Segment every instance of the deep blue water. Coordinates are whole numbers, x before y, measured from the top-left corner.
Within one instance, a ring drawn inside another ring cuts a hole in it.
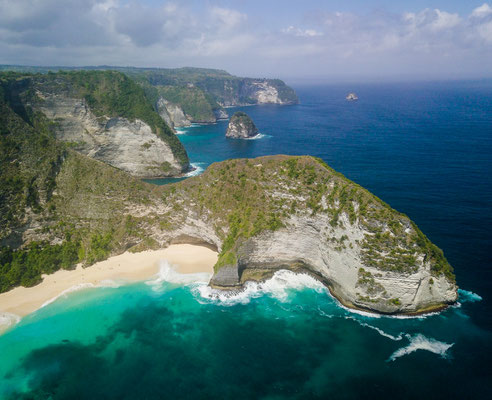
[[[211,299],[205,283],[162,282],[79,291],[27,317],[0,338],[0,398],[25,393],[28,398],[242,398],[246,399],[371,398],[492,398],[492,306],[492,234],[492,82],[339,85],[296,88],[302,104],[291,106],[242,107],[252,118],[264,136],[257,140],[236,140],[224,138],[227,122],[189,128],[180,136],[194,164],[201,168],[220,160],[282,153],[316,155],[414,220],[431,240],[441,247],[455,270],[460,290],[460,304],[437,315],[411,319],[377,318],[355,314],[340,307],[323,288],[304,276],[279,275],[262,287],[254,286],[235,299]],[[346,102],[344,96],[351,90],[359,94],[359,102]]]

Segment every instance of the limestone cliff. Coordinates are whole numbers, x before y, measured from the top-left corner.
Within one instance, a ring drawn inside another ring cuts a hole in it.
[[[57,139],[72,144],[73,148],[81,153],[106,163],[127,172],[136,177],[147,178],[175,175],[183,171],[182,166],[166,143],[154,134],[149,125],[138,119],[131,121],[126,118],[118,117],[111,118],[106,116],[97,118],[93,113],[84,99],[71,98],[62,94],[50,93],[44,93],[38,90],[36,94],[42,100],[31,105],[34,110],[40,111],[49,119],[56,122],[55,133]]]
[[[232,138],[243,139],[247,139],[252,138],[258,135],[258,130],[254,123],[251,119],[246,113],[242,112],[237,112],[231,117],[226,133],[226,137]]]
[[[142,90],[123,75],[118,73],[91,72],[87,73],[53,74],[45,76],[27,76],[5,85],[9,96],[16,102],[15,107],[33,115],[33,122],[40,122],[44,117],[44,123],[58,140],[68,143],[77,151],[92,158],[99,160],[141,178],[148,178],[179,175],[189,168],[188,158],[182,145],[169,128],[152,109],[151,104],[147,103]],[[84,79],[88,80],[93,86],[85,87]],[[129,105],[122,107],[121,103]]]
[[[182,108],[178,105],[166,100],[162,97],[159,97],[156,107],[159,114],[165,121],[169,126],[173,127],[187,127],[191,125],[191,121],[187,118]]]

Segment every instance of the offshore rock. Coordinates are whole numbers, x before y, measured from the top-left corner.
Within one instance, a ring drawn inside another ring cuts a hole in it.
[[[251,119],[246,113],[242,112],[237,112],[231,117],[226,133],[226,137],[233,138],[245,139],[252,138],[258,135],[258,130],[255,125]]]

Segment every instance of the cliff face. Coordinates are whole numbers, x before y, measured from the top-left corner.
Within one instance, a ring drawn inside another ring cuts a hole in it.
[[[134,176],[144,178],[159,177],[179,174],[184,170],[176,158],[168,144],[155,135],[148,124],[138,119],[131,121],[126,118],[105,116],[97,118],[90,109],[85,99],[72,98],[62,94],[37,92],[37,96],[42,100],[29,105],[35,110],[40,111],[49,119],[56,122],[54,131],[57,139],[72,144],[73,148],[83,154],[101,161],[127,172]]]
[[[184,148],[171,130],[152,109],[152,105],[146,100],[142,89],[121,74],[99,72],[85,73],[76,73],[27,76],[5,84],[6,93],[15,107],[35,124],[42,124],[60,141],[69,143],[71,147],[83,154],[106,163],[141,178],[176,176],[187,170],[189,166],[188,159]]]
[[[286,85],[283,81],[272,79],[256,79],[246,78],[224,79],[214,78],[196,84],[205,91],[211,94],[220,106],[225,107],[259,104],[275,104],[284,105],[297,104],[299,100],[294,90]]]
[[[187,118],[182,108],[178,105],[166,100],[162,97],[159,97],[156,107],[159,114],[169,126],[173,127],[187,127],[191,125],[191,121]]]
[[[254,137],[258,134],[258,130],[253,122],[250,117],[246,114],[242,112],[237,112],[231,117],[226,133],[226,137],[244,139],[246,139]]]

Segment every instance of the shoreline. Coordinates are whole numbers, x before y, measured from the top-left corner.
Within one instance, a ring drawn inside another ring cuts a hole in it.
[[[16,323],[21,318],[36,311],[77,286],[84,287],[95,287],[108,286],[112,281],[122,285],[146,280],[156,275],[159,271],[159,262],[165,260],[176,267],[177,272],[183,274],[200,273],[208,273],[213,274],[213,267],[217,261],[218,256],[216,252],[206,247],[187,244],[173,244],[164,249],[150,250],[137,253],[126,252],[96,263],[89,267],[84,268],[79,264],[74,270],[59,270],[52,274],[42,276],[43,281],[37,285],[29,288],[17,287],[0,294],[0,334]]]

